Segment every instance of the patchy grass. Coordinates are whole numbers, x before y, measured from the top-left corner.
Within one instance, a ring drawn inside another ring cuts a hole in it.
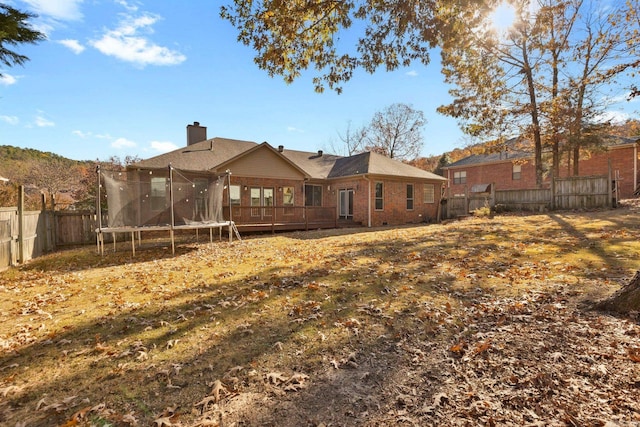
[[[640,331],[635,323],[587,311],[579,304],[611,294],[635,273],[640,257],[640,213],[631,207],[608,211],[479,217],[446,224],[374,230],[331,230],[248,238],[240,242],[181,243],[174,258],[166,246],[146,245],[132,257],[127,244],[101,258],[92,248],[64,251],[39,258],[27,265],[0,273],[0,425],[184,425],[381,425],[405,422],[423,425],[562,423],[569,425],[593,425],[595,418],[640,423],[639,390]],[[580,352],[591,358],[597,378],[584,375]],[[603,401],[593,409],[592,401],[570,387],[600,396]],[[582,349],[600,340],[607,348]],[[614,400],[603,395],[618,390]]]

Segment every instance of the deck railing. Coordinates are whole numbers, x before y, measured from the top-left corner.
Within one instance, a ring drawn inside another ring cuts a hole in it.
[[[242,227],[254,226],[272,227],[274,229],[305,229],[323,227],[337,227],[337,212],[335,207],[295,206],[232,206],[229,212],[229,206],[224,206],[224,217],[235,222],[236,226]]]

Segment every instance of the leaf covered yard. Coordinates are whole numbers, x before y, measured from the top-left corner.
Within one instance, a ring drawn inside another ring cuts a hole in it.
[[[640,257],[640,210],[630,205],[615,210],[472,218],[446,224],[375,230],[335,230],[253,237],[234,242],[182,242],[175,257],[166,245],[148,244],[132,256],[126,244],[100,258],[93,247],[50,254],[22,267],[0,272],[0,424],[10,426],[372,426],[391,425],[440,426],[640,426],[640,328],[636,312],[623,319],[590,309],[592,304],[619,289],[637,271]]]

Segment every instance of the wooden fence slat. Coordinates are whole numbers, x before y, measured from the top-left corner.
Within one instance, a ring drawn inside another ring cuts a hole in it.
[[[516,210],[537,211],[551,209],[569,210],[574,209],[591,209],[607,207],[611,206],[611,199],[610,180],[605,176],[576,177],[554,178],[551,188],[537,189],[497,190],[493,192],[493,196],[468,194],[464,196],[448,197],[446,207],[448,219],[462,215],[466,215],[473,210],[483,206],[488,197],[492,208],[501,207],[507,210]]]

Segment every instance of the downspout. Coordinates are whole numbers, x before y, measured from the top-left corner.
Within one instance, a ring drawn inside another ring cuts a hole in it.
[[[364,180],[368,183],[368,192],[367,213],[367,227],[371,229],[371,219],[372,215],[371,204],[371,182],[367,175],[363,175]]]

